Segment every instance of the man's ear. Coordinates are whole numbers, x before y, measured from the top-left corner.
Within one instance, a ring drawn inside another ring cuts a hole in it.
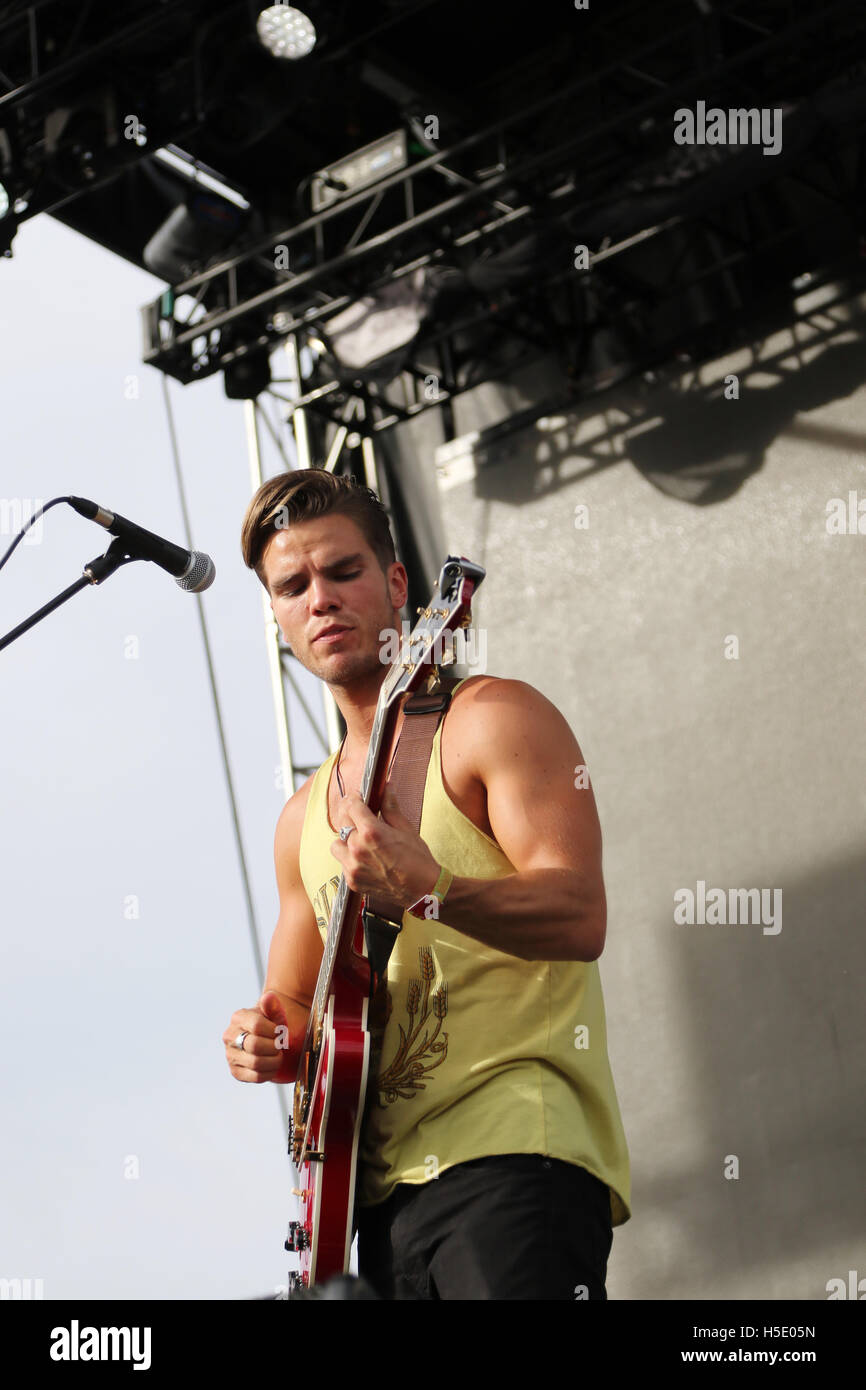
[[[389,590],[392,601],[393,607],[399,611],[404,607],[408,597],[408,578],[405,568],[401,562],[394,562],[390,568],[389,581]]]

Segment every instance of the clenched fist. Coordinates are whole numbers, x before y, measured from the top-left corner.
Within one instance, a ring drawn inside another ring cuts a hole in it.
[[[258,1083],[269,1081],[285,1084],[294,1084],[308,1016],[307,1012],[293,1000],[272,990],[265,990],[255,1007],[236,1011],[222,1037],[231,1074],[240,1081]],[[240,1033],[245,1033],[242,1049],[236,1045]]]

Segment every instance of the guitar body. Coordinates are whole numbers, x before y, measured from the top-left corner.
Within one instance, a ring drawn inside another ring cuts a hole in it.
[[[299,1146],[300,1161],[295,1160],[301,1182],[296,1190],[301,1210],[300,1221],[291,1223],[287,1246],[299,1255],[298,1277],[290,1280],[290,1287],[307,1287],[348,1271],[354,1230],[354,1206],[359,1143],[367,1092],[370,1052],[370,1034],[367,1028],[368,996],[337,969],[324,1020],[314,1082],[310,1091],[303,1146]],[[304,1092],[296,1085],[296,1096],[304,1102]]]

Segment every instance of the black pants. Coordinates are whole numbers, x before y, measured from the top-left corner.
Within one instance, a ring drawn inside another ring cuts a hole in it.
[[[507,1154],[456,1164],[422,1185],[398,1184],[388,1199],[378,1206],[358,1209],[359,1273],[384,1299],[523,1300],[606,1299],[605,1278],[612,1237],[608,1186],[577,1165],[537,1155]]]

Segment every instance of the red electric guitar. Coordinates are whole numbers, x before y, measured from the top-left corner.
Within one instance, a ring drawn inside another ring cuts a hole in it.
[[[367,1094],[371,1043],[367,1023],[368,1007],[377,979],[369,958],[368,941],[393,941],[401,925],[375,916],[364,897],[350,890],[342,875],[331,912],[320,972],[299,1062],[289,1129],[289,1152],[301,1180],[294,1192],[301,1204],[301,1218],[290,1223],[286,1248],[297,1253],[300,1269],[289,1274],[289,1294],[348,1271],[355,1226],[354,1209],[358,1148]],[[484,569],[463,558],[448,556],[429,603],[382,683],[362,781],[361,796],[372,812],[379,812],[387,776],[386,760],[402,695],[422,689],[436,664],[445,664],[440,652],[443,634],[469,625],[472,595],[486,576]]]

